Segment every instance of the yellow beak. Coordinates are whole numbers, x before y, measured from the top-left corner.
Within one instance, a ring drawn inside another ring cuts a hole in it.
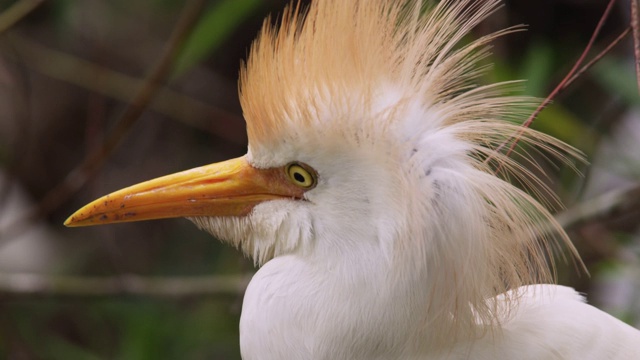
[[[117,191],[96,200],[78,210],[65,221],[66,226],[73,227],[177,217],[218,216],[244,216],[250,213],[254,206],[264,201],[276,199],[289,198],[301,199],[304,191],[290,182],[283,167],[264,169],[257,169],[250,165],[244,157],[230,160],[197,168],[158,178]]]

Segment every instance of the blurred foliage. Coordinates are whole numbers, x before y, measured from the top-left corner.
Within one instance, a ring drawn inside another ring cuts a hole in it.
[[[592,73],[596,81],[607,91],[614,95],[619,96],[624,103],[632,105],[640,105],[640,98],[638,95],[638,87],[634,70],[629,64],[622,63],[622,60],[611,57],[608,57],[599,62],[594,68]],[[629,61],[629,58],[624,61]]]
[[[102,194],[145,179],[243,154],[246,144],[236,85],[239,65],[267,14],[281,12],[286,0],[210,0],[182,50],[168,89],[208,105],[201,113],[189,112],[174,96],[177,112],[162,112],[152,105],[88,186],[62,206],[30,225],[42,227],[41,234],[28,241],[15,234],[0,233],[0,272],[16,271],[114,276],[131,273],[151,276],[224,274],[254,271],[250,262],[243,259],[236,250],[220,244],[183,219],[85,229],[63,229],[62,222],[73,210]],[[141,80],[158,57],[185,2],[174,0],[99,1],[49,0],[0,38],[0,162],[3,173],[23,190],[33,206],[77,165],[93,147],[100,143],[126,105],[118,98],[111,98],[105,84],[110,80],[97,73],[83,80],[92,84],[91,90],[64,77],[56,63],[43,61],[48,71],[33,67],[20,46],[21,36],[46,47]],[[178,300],[125,296],[108,298],[82,297],[0,295],[0,358],[19,359],[239,359],[238,326],[242,293],[234,298],[207,296]],[[578,58],[607,2],[603,0],[578,2],[569,0],[543,1],[512,0],[477,30],[478,34],[520,23],[528,24],[528,31],[507,35],[494,43],[493,69],[487,76],[486,81],[525,79],[526,94],[545,97]],[[585,152],[590,160],[607,164],[611,158],[600,159],[604,142],[612,138],[624,117],[639,101],[631,55],[631,44],[627,41],[554,101],[553,105],[541,113],[534,127],[561,139]],[[637,302],[620,307],[608,306],[608,295],[598,284],[610,284],[609,278],[636,281],[624,274],[638,270],[638,213],[630,211],[613,219],[599,219],[570,232],[593,276],[577,275],[572,266],[558,266],[561,282],[596,296],[590,300],[637,324]],[[597,183],[597,172],[616,175],[605,167],[583,167],[584,178],[557,164],[542,163],[543,169],[553,174],[547,181],[569,207],[619,185],[620,180]],[[628,22],[627,4],[621,0],[597,44],[600,49]],[[0,219],[7,197],[0,181]],[[5,9],[15,1],[0,0],[0,9]],[[627,167],[638,169],[640,163],[625,163]],[[625,178],[626,182],[637,183],[638,178]],[[30,235],[30,227],[18,231]],[[24,241],[32,246],[13,246]]]
[[[240,317],[230,312],[228,300],[202,300],[179,303],[143,299],[125,298],[94,301],[62,301],[38,299],[5,304],[2,309],[8,318],[16,327],[2,334],[4,349],[12,348],[12,354],[16,354],[16,345],[24,349],[19,352],[29,358],[48,359],[184,359],[236,359],[239,346],[237,326]]]
[[[207,10],[187,41],[176,63],[174,73],[178,76],[196,64],[200,63],[207,57],[211,55],[215,50],[246,18],[250,14],[255,12],[257,7],[261,5],[261,0],[227,0],[216,3]]]

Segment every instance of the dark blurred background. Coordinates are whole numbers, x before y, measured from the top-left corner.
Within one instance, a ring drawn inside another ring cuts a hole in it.
[[[242,155],[246,150],[246,136],[237,94],[237,71],[266,15],[279,13],[288,1],[274,0],[234,0],[202,1],[154,0],[46,0],[23,19],[8,10],[34,1],[0,1],[0,102],[0,359],[239,359],[238,323],[245,280],[255,271],[251,262],[182,219],[71,229],[61,226],[66,217],[81,206],[105,193],[157,176]],[[540,115],[534,126],[586,152],[590,165],[578,164],[583,176],[563,166],[542,165],[550,172],[549,184],[567,206],[558,218],[566,225],[592,276],[576,270],[571,261],[558,260],[558,281],[587,293],[589,301],[638,327],[640,323],[640,241],[639,236],[640,112],[631,36],[564,92]],[[476,30],[476,36],[514,24],[528,24],[527,30],[500,39],[494,43],[494,68],[485,81],[527,79],[525,93],[544,98],[563,77],[584,48],[608,2],[604,0],[512,0]],[[108,138],[147,78],[165,57],[167,43],[176,44],[175,63],[139,119],[117,139],[122,140],[107,156],[78,170],[78,166]],[[591,53],[601,50],[630,24],[629,0],[618,1]],[[170,39],[176,28],[190,31],[184,41]],[[199,16],[178,18],[186,6]]]

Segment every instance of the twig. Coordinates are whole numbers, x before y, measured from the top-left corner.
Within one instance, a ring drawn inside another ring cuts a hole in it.
[[[8,226],[3,232],[4,239],[9,239],[24,226],[34,219],[53,210],[84,186],[89,179],[95,175],[107,158],[124,137],[129,130],[133,126],[159,89],[164,81],[170,74],[177,54],[185,40],[195,24],[205,4],[205,0],[195,0],[187,2],[185,6],[163,52],[135,96],[117,122],[114,128],[107,137],[104,143],[89,154],[82,163],[69,173],[66,178],[47,193],[36,207],[30,211],[25,217]]]
[[[21,0],[16,2],[9,8],[0,14],[0,34],[4,33],[7,30],[12,27],[21,20],[34,10],[44,2],[44,0]]]
[[[0,273],[0,296],[51,296],[98,297],[127,295],[168,298],[180,298],[203,297],[207,296],[236,297],[243,294],[251,277],[237,275],[225,276],[171,277],[147,277],[135,275],[125,275],[114,277],[95,277],[46,275],[27,273]]]
[[[522,128],[529,128],[537,116],[560,92],[566,88],[566,83],[573,75],[577,71],[591,49],[594,43],[611,11],[616,0],[610,0],[591,37],[587,45],[578,59],[571,69],[563,79],[522,125]],[[512,152],[524,130],[521,130],[515,139],[507,152],[507,157]]]
[[[173,68],[174,62],[184,42],[196,23],[201,13],[205,3],[205,0],[194,0],[188,2],[183,10],[163,52],[158,61],[152,68],[152,69],[134,98],[121,116],[115,127],[111,132],[105,141],[101,149],[98,149],[88,156],[82,167],[89,171],[101,165],[116,147],[139,118],[142,113],[161,87],[163,82],[170,74]]]
[[[138,79],[60,51],[49,48],[17,34],[13,34],[10,38],[12,45],[18,52],[22,61],[30,68],[52,78],[67,82],[103,95],[126,102],[130,101],[136,95],[135,91],[142,86],[143,80]],[[229,124],[242,124],[241,117],[225,111],[166,87],[160,87],[153,101],[149,104],[150,108],[162,114],[198,129],[209,132],[234,144],[245,146],[247,140],[238,134]],[[215,122],[209,121],[216,118]]]
[[[583,202],[573,206],[569,209],[556,215],[556,220],[561,224],[564,229],[569,229],[590,221],[596,218],[601,218],[610,214],[614,214],[618,213],[624,209],[628,209],[634,206],[640,206],[640,184],[636,184],[635,186],[624,189],[616,189],[603,194],[595,198]]]
[[[611,11],[616,0],[610,0],[593,33],[588,43],[582,53],[573,66],[563,79],[543,101],[530,116],[521,126],[521,130],[510,138],[506,140],[496,148],[496,152],[501,151],[507,144],[512,143],[505,155],[509,156],[519,141],[525,130],[530,127],[534,120],[543,109],[550,104],[553,99],[563,90],[566,88],[568,82],[580,67],[593,45]],[[485,163],[489,162],[492,158],[490,155],[485,161]],[[496,173],[500,172],[500,165],[499,163]]]
[[[625,37],[628,35],[631,30],[631,27],[627,27],[620,35],[592,59],[586,64],[569,79],[563,86],[563,90],[567,88],[578,78],[585,72],[588,70],[596,63],[601,59]]]
[[[640,20],[638,10],[638,0],[630,0],[631,8],[631,19],[630,23],[633,30],[634,50],[635,60],[636,74],[637,80],[638,90],[640,93],[640,24]]]

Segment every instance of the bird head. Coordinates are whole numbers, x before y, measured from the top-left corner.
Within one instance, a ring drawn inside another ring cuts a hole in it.
[[[475,316],[494,318],[484,299],[520,285],[549,280],[548,251],[555,238],[570,244],[548,210],[524,191],[495,174],[497,168],[525,184],[541,185],[540,181],[522,166],[500,152],[499,145],[519,133],[522,141],[545,149],[555,156],[576,151],[547,135],[515,125],[511,120],[524,118],[534,100],[510,94],[513,82],[478,86],[473,83],[488,67],[479,65],[489,54],[488,44],[493,38],[518,29],[509,29],[469,41],[462,41],[469,31],[498,7],[500,1],[441,1],[435,4],[418,1],[353,1],[329,0],[312,2],[308,10],[290,6],[276,27],[267,20],[241,71],[240,96],[249,138],[248,153],[243,157],[155,179],[115,192],[91,203],[70,216],[65,225],[78,226],[173,217],[188,217],[199,227],[240,248],[260,265],[278,256],[293,255],[309,261],[349,261],[377,255],[395,279],[417,278],[439,295],[434,307],[444,319],[468,313],[471,322]]]

